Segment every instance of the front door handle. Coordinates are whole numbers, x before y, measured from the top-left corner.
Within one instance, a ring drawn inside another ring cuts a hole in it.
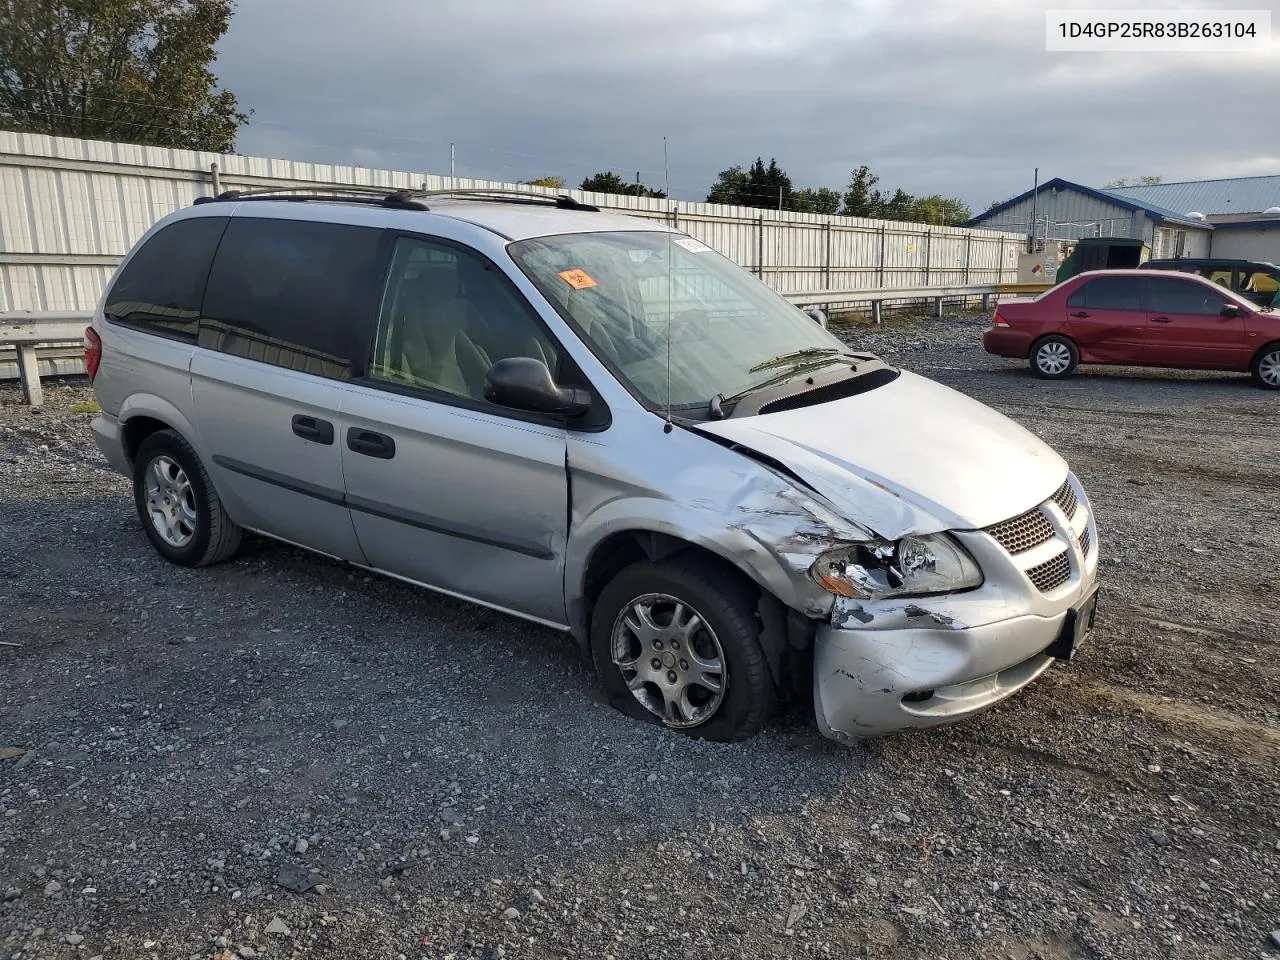
[[[300,438],[326,445],[332,445],[334,441],[334,428],[332,422],[306,415],[293,415],[292,420],[292,432]]]
[[[350,450],[360,454],[380,459],[392,459],[395,455],[395,443],[392,437],[373,431],[353,427],[347,431],[347,445]]]
[[[1072,317],[1081,318],[1086,318],[1090,316],[1089,312],[1081,311],[1077,311],[1070,314]]]
[[[1152,317],[1153,322],[1162,323],[1168,323],[1172,322],[1170,318],[1166,317]]]

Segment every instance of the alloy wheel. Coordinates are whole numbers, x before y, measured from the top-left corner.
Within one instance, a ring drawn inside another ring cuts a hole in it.
[[[729,679],[723,650],[714,630],[692,606],[676,597],[661,593],[651,593],[636,598],[622,609],[615,621],[611,639],[612,661],[619,670],[636,700],[669,728],[695,728],[712,718],[722,703]]]
[[[194,490],[183,468],[169,456],[162,455],[156,457],[148,466],[145,477],[145,486],[147,510],[154,528],[163,540],[172,547],[181,548],[190,543],[195,534],[198,516],[196,508]]]

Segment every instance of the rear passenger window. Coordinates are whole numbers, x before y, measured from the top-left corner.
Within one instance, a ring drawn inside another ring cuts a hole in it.
[[[181,220],[157,231],[130,259],[106,297],[104,312],[111,321],[179,340],[195,341],[202,300],[215,252],[229,218],[208,216]]]
[[[235,217],[227,229],[210,274],[199,333],[199,346],[333,379],[350,379],[354,360],[362,356],[376,314],[380,279],[379,254],[381,233],[378,229],[320,222]]]
[[[1156,313],[1163,313],[1216,316],[1228,302],[1227,298],[1200,284],[1171,278],[1150,279],[1148,291],[1149,310]]]
[[[1140,279],[1136,277],[1101,277],[1085,283],[1071,295],[1068,301],[1069,306],[1097,310],[1139,311],[1141,307],[1140,296]]]

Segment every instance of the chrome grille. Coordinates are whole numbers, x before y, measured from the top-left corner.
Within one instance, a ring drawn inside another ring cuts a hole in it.
[[[1055,591],[1072,580],[1073,563],[1083,573],[1084,561],[1095,548],[1089,524],[1090,512],[1086,504],[1081,503],[1072,485],[1073,477],[1069,476],[1053,495],[1033,510],[985,528],[983,532],[990,536],[1008,552],[1015,564],[1043,594]],[[1067,520],[1066,529],[1061,529],[1055,512],[1048,508],[1051,502],[1063,511]],[[1047,552],[1054,549],[1061,550],[1046,561],[1040,562]],[[1071,560],[1073,543],[1080,551],[1076,560]]]
[[[1063,484],[1053,496],[1052,498],[1058,505],[1062,509],[1069,521],[1074,516],[1078,505],[1075,493],[1068,481]]]
[[[1022,515],[986,528],[986,532],[995,539],[1011,554],[1016,555],[1027,551],[1052,539],[1054,535],[1053,527],[1038,507],[1037,508]]]
[[[1027,575],[1040,591],[1047,593],[1061,586],[1067,582],[1070,576],[1070,563],[1066,551],[1026,571]]]

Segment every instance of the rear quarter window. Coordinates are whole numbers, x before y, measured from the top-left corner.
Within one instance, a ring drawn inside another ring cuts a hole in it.
[[[229,220],[225,217],[205,216],[182,220],[163,227],[146,240],[128,261],[105,298],[104,312],[109,321],[175,339],[196,342],[202,301],[214,256]]]
[[[374,228],[312,221],[235,217],[225,232],[210,274],[199,331],[199,346],[333,379],[350,379],[355,364],[366,352],[376,316],[381,277],[381,231]]]

